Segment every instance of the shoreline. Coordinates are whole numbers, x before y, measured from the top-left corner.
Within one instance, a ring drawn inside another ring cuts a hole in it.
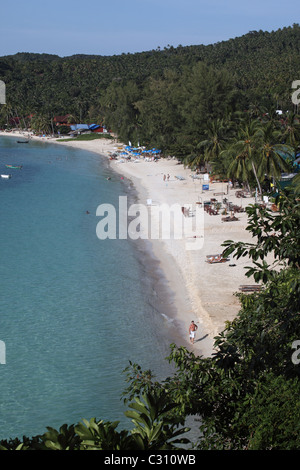
[[[177,313],[174,321],[178,326],[178,337],[182,344],[197,355],[208,357],[213,353],[214,337],[224,329],[226,320],[232,321],[241,307],[235,294],[241,284],[246,283],[245,271],[244,267],[249,265],[249,260],[245,258],[223,263],[210,264],[206,262],[206,255],[220,253],[222,249],[221,244],[228,239],[243,241],[250,241],[250,236],[245,229],[247,222],[247,214],[243,212],[237,214],[238,220],[233,222],[222,222],[222,214],[210,215],[204,211],[204,240],[202,249],[186,251],[184,239],[176,240],[149,240],[152,253],[157,261],[167,283],[167,287],[171,294],[170,302]],[[156,205],[166,203],[170,205],[177,203],[184,205],[214,198],[221,202],[224,196],[234,204],[245,206],[254,202],[254,198],[239,199],[235,195],[235,189],[230,189],[227,195],[227,183],[210,182],[209,190],[203,193],[200,180],[194,180],[190,177],[191,171],[172,159],[161,159],[156,162],[142,160],[137,163],[131,162],[118,163],[108,157],[124,145],[115,141],[103,138],[89,141],[74,141],[64,142],[64,138],[35,137],[31,140],[60,144],[92,152],[107,160],[112,171],[131,181],[136,191],[139,203],[146,205],[149,198]],[[188,329],[191,319],[199,325],[194,345],[189,344]],[[1,136],[27,137],[28,133],[14,133],[0,132]],[[170,180],[166,183],[163,179],[164,174],[170,174]],[[176,179],[177,175],[183,176],[183,180]]]

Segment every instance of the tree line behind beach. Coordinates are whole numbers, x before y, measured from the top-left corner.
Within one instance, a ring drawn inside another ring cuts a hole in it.
[[[22,53],[0,58],[0,75],[6,85],[7,105],[0,108],[0,127],[4,129],[11,127],[30,128],[41,133],[67,132],[71,129],[58,127],[53,121],[55,115],[68,115],[70,122],[82,123],[86,122],[104,125],[115,133],[120,141],[160,148],[165,155],[174,155],[191,167],[205,166],[209,160],[215,173],[221,177],[235,178],[247,185],[257,185],[257,178],[262,185],[263,175],[278,176],[280,171],[292,171],[293,167],[286,164],[295,158],[295,154],[290,158],[291,149],[287,149],[285,163],[280,153],[274,153],[274,145],[285,143],[293,147],[297,154],[299,142],[299,125],[298,106],[292,102],[292,83],[299,78],[300,62],[300,28],[297,23],[292,26],[270,32],[252,31],[241,37],[207,46],[170,47],[139,53],[107,57],[78,55],[62,58],[54,55]],[[253,146],[260,151],[263,146],[270,145],[272,149],[272,158],[253,168],[254,155]],[[235,143],[250,140],[251,146],[237,149]],[[257,132],[258,124],[262,130]]]

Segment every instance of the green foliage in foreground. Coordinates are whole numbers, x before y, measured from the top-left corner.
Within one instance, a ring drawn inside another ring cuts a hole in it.
[[[141,399],[137,397],[129,406],[130,410],[125,413],[136,426],[130,431],[124,430],[119,433],[116,429],[119,422],[110,422],[98,421],[94,418],[78,424],[69,426],[65,424],[58,430],[48,427],[48,431],[44,434],[30,439],[24,437],[22,443],[19,439],[1,441],[0,450],[106,450],[110,449],[117,450],[167,450],[176,449],[176,443],[187,444],[189,440],[179,437],[189,429],[182,427],[177,427],[182,420],[171,413],[179,406],[171,401],[159,390],[148,394],[144,394]]]
[[[175,374],[161,382],[156,381],[151,371],[143,371],[139,365],[131,363],[126,370],[128,386],[123,395],[124,402],[129,404],[129,409],[125,414],[133,423],[134,429],[117,431],[117,423],[98,421],[94,418],[72,426],[64,425],[58,430],[49,427],[44,435],[27,438],[1,441],[1,449],[82,450],[154,450],[184,448],[219,450],[300,450],[300,275],[300,202],[295,193],[285,189],[277,198],[278,214],[256,205],[247,208],[249,219],[247,229],[253,236],[253,244],[229,241],[224,243],[224,253],[232,253],[234,257],[248,256],[252,262],[246,274],[262,284],[263,290],[250,294],[239,294],[241,306],[240,312],[234,320],[226,323],[224,331],[215,338],[215,352],[212,357],[198,357],[184,348],[172,345],[168,360],[176,366]],[[198,441],[193,443],[184,438],[186,417],[191,415],[201,419]]]

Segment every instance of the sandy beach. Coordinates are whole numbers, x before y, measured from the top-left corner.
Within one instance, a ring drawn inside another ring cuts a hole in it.
[[[208,356],[213,352],[214,337],[224,329],[225,322],[234,319],[239,310],[239,300],[234,294],[239,291],[240,284],[255,284],[245,277],[245,267],[249,265],[249,260],[245,258],[237,260],[233,259],[223,263],[210,264],[206,262],[207,256],[223,252],[222,243],[226,240],[245,241],[251,238],[245,229],[247,222],[246,212],[235,213],[236,221],[222,221],[225,216],[222,207],[217,215],[210,215],[204,210],[202,246],[200,249],[186,249],[187,238],[193,239],[188,234],[180,239],[162,239],[150,240],[154,254],[159,262],[173,296],[179,328],[179,334],[182,338],[182,345],[189,347],[196,354]],[[141,158],[138,162],[123,160],[110,160],[110,155],[121,149],[123,145],[114,140],[102,139],[87,141],[73,141],[65,142],[64,139],[33,137],[37,140],[42,140],[94,152],[108,159],[111,169],[121,177],[131,180],[138,193],[139,203],[150,206],[149,199],[153,206],[180,204],[180,206],[203,207],[204,202],[214,199],[221,203],[225,197],[232,203],[244,207],[255,202],[253,197],[241,198],[236,197],[236,189],[229,189],[226,182],[209,182],[209,190],[202,191],[202,180],[193,178],[191,170],[178,163],[177,159],[162,158],[155,162]],[[188,341],[188,329],[192,319],[198,326],[195,343],[191,346]],[[0,135],[20,137],[26,138],[27,134],[8,134],[3,131]],[[169,175],[169,179],[164,180],[164,175]]]

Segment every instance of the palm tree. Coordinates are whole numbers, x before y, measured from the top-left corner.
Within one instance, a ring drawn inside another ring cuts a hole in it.
[[[249,160],[247,152],[241,152],[237,154],[233,149],[230,149],[228,154],[229,156],[230,152],[233,159],[228,169],[227,176],[242,181],[244,186],[246,186],[248,191],[250,191],[249,178],[250,174],[249,167]]]
[[[294,149],[289,145],[277,143],[280,141],[280,132],[275,129],[270,121],[261,127],[258,132],[258,144],[257,151],[259,155],[258,172],[260,178],[262,178],[266,175],[273,178],[279,178],[282,172],[289,170],[289,165],[288,160],[285,160],[284,154],[287,157],[293,158],[294,153]]]
[[[233,142],[225,152],[235,158],[229,166],[228,171],[228,176],[237,179],[242,179],[243,182],[247,184],[249,190],[249,178],[251,173],[253,173],[256,180],[260,195],[262,194],[260,182],[258,178],[256,166],[257,145],[258,135],[259,137],[260,124],[256,119],[242,124],[239,129],[237,139],[233,141]]]
[[[198,168],[203,164],[205,163],[205,157],[203,153],[192,153],[184,158],[183,160],[183,164],[188,167],[192,169]]]
[[[253,118],[261,118],[261,117],[265,111],[265,110],[261,108],[261,106],[259,102],[255,101],[249,105],[249,113],[252,119]]]
[[[51,121],[47,116],[43,115],[35,115],[32,119],[31,124],[31,128],[38,133],[49,133],[51,130]]]
[[[194,146],[194,154],[185,158],[185,164],[191,167],[199,166],[204,163],[210,162],[209,163],[213,164],[214,170],[219,174],[226,174],[225,165],[221,153],[225,148],[234,124],[229,117],[227,120],[218,118],[214,120],[209,121],[205,130],[204,131],[204,137],[206,137]]]
[[[72,124],[81,121],[79,120],[78,119],[77,114],[76,116],[73,112],[72,114],[69,114],[67,120],[68,124]]]
[[[205,131],[207,138],[199,143],[196,147],[200,149],[204,149],[204,154],[207,161],[212,161],[219,158],[220,152],[224,149],[226,141],[226,135],[229,129],[228,124],[225,123],[223,119],[217,119],[209,122]]]
[[[299,120],[294,113],[289,113],[285,123],[283,132],[282,133],[282,140],[287,144],[296,149],[300,140],[300,125]]]

